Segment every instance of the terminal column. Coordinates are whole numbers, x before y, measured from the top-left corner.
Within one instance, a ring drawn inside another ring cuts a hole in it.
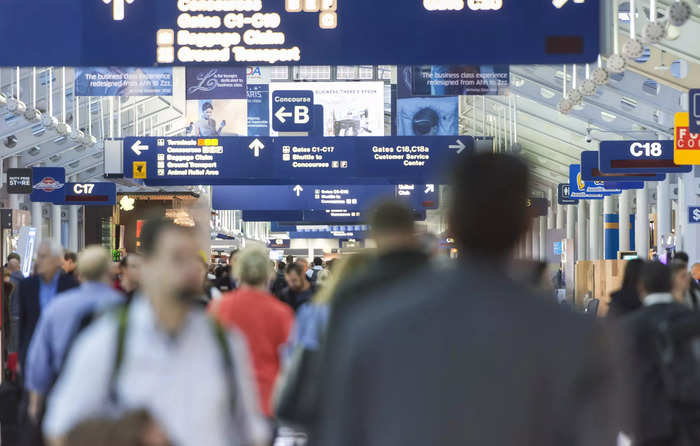
[[[670,188],[670,184],[668,176],[664,181],[657,182],[657,229],[658,233],[656,239],[657,251],[658,255],[663,253],[664,240],[671,234],[671,209]]]
[[[683,220],[682,233],[684,251],[688,253],[691,264],[700,262],[700,223],[690,223],[690,218],[695,216],[689,214],[689,207],[700,207],[700,200],[697,195],[700,188],[700,166],[695,166],[693,172],[682,175],[684,199],[684,209],[681,213]]]
[[[53,204],[51,206],[52,213],[51,216],[51,238],[55,241],[62,243],[61,236],[62,206]]]
[[[649,190],[645,181],[645,188],[636,191],[636,212],[635,235],[635,247],[639,257],[643,260],[647,260],[649,251],[649,203],[648,196]]]
[[[632,194],[632,190],[623,190],[621,195],[619,197],[619,251],[629,251],[634,249],[634,228],[633,230],[634,215],[631,214]]]
[[[577,257],[579,261],[584,260],[588,260],[587,252],[586,221],[586,201],[580,199],[577,208],[578,217],[577,230],[578,234],[577,245]]]
[[[590,200],[589,214],[589,260],[599,260],[602,258],[601,253],[602,228],[601,215],[601,204],[600,200]]]
[[[533,220],[533,224],[531,232],[532,232],[532,259],[537,260],[539,259],[540,250],[539,233],[540,235],[539,220],[537,218]]]
[[[42,213],[43,211],[42,207],[42,203],[36,202],[31,202],[31,221],[32,227],[36,228],[36,241],[38,242],[42,237],[42,229],[43,217]]]
[[[677,209],[675,221],[676,247],[677,250],[685,250],[685,230],[689,223],[688,207],[688,203],[686,199],[686,184],[685,174],[679,174],[677,180]]]
[[[12,209],[19,210],[19,195],[15,194],[9,194],[9,208]],[[12,169],[18,167],[18,163],[19,157],[17,156],[13,156],[8,158],[8,168]]]
[[[524,239],[524,250],[523,254],[525,259],[532,259],[533,257],[532,253],[533,241],[533,231],[531,230],[525,234]]]
[[[604,258],[606,260],[613,260],[617,258],[617,253],[619,245],[619,236],[620,226],[619,222],[622,217],[615,212],[614,196],[606,196],[603,201],[604,211],[604,239],[605,243]]]
[[[566,208],[565,213],[566,211],[566,238],[571,240],[575,239],[576,227],[576,215],[577,207],[571,205],[567,206],[559,206],[559,208]]]
[[[68,244],[70,251],[74,252],[78,251],[79,240],[78,221],[78,216],[79,206],[68,206],[69,214],[69,239]]]
[[[547,218],[546,222],[547,226],[547,230],[554,229],[555,222],[554,207],[552,190],[550,188],[547,193],[547,198],[549,203],[547,209]]]
[[[561,205],[557,204],[556,209],[556,229],[559,230],[564,230],[565,228],[565,215],[564,217],[565,210],[563,205]]]
[[[539,250],[539,258],[542,262],[547,260],[547,236],[548,224],[551,223],[551,217],[547,217],[540,217],[539,236],[540,245]],[[548,213],[551,215],[551,212]]]

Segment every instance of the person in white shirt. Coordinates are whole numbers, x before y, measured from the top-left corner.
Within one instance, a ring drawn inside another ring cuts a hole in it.
[[[268,424],[259,412],[258,398],[243,337],[236,333],[223,333],[195,302],[203,293],[203,279],[195,234],[191,229],[178,226],[168,220],[151,220],[142,228],[141,240],[143,257],[141,294],[125,309],[102,317],[80,335],[70,352],[66,365],[49,398],[43,430],[51,446],[63,445],[65,436],[80,423],[96,417],[118,416],[130,410],[146,409],[173,443],[182,446],[256,446],[265,444],[269,439]]]

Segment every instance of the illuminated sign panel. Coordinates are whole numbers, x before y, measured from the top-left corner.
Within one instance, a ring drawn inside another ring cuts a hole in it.
[[[631,141],[604,141],[600,143],[599,168],[603,174],[620,173],[686,173],[692,170],[692,166],[679,166],[674,163],[674,140],[651,140]]]
[[[124,139],[124,173],[126,177],[143,179],[146,185],[154,186],[201,185],[227,185],[246,184],[250,185],[385,184],[444,184],[458,157],[470,155],[475,142],[471,136],[427,136],[421,137],[233,137],[207,138],[175,137],[166,138],[148,137],[130,137]]]
[[[599,52],[600,0],[573,1],[471,0],[415,0],[407,1],[343,0],[45,0],[4,0],[0,9],[0,41],[8,42],[0,56],[0,65],[136,66],[205,64],[244,65],[285,64],[289,65],[430,64],[458,64],[466,61],[483,64],[510,63],[570,63],[594,61]],[[32,33],[26,33],[26,23],[31,23]]]

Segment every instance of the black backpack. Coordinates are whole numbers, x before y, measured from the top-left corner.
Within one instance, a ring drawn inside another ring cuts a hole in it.
[[[671,410],[671,416],[674,433],[674,440],[671,444],[675,446],[694,446],[700,444],[700,314],[692,312],[685,312],[674,315],[657,323],[654,337],[658,363],[663,385],[663,391]]]

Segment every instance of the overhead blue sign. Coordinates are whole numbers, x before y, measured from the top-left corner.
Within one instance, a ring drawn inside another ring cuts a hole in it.
[[[558,185],[558,205],[574,205],[578,204],[578,200],[570,197],[571,188],[570,184],[563,183]]]
[[[350,238],[355,239],[365,239],[369,237],[369,233],[364,231],[320,231],[318,232],[289,232],[288,235],[290,239],[346,239]]]
[[[689,223],[694,224],[700,224],[700,206],[692,206],[688,208],[689,222]]]
[[[284,210],[323,210],[341,208],[349,210],[366,210],[377,201],[383,198],[396,198],[405,199],[409,202],[412,209],[435,209],[439,206],[438,197],[439,188],[435,185],[420,185],[408,184],[395,186],[391,185],[378,185],[312,186],[306,185],[284,186],[213,186],[212,191],[212,208],[218,210],[259,210],[263,211]]]
[[[620,181],[622,182],[606,181],[602,183],[604,188],[610,190],[627,190],[644,189],[644,182]]]
[[[95,206],[104,205],[116,205],[117,191],[116,184],[109,182],[97,182],[95,183],[66,183],[64,190],[65,192],[63,200],[61,204],[68,205]]]
[[[30,200],[34,202],[62,203],[64,195],[64,189],[66,181],[65,174],[65,168],[61,167],[34,167],[32,170],[32,185],[33,191],[30,196]]]
[[[697,134],[700,134],[700,89],[691,89],[689,93],[689,132]]]
[[[283,224],[278,222],[271,222],[271,232],[301,232],[306,233],[329,232],[365,232],[369,231],[369,227],[366,225],[296,225]]]
[[[600,143],[599,162],[599,169],[603,174],[616,173],[686,173],[692,171],[692,166],[679,166],[674,163],[674,140],[645,140],[643,141],[604,141]]]
[[[581,172],[581,168],[580,164],[572,164],[569,169],[570,175],[570,182],[569,197],[576,199],[602,199],[606,195],[601,192],[602,186],[596,186],[595,184],[586,182],[582,179]]]
[[[319,184],[437,184],[446,183],[452,167],[460,156],[467,156],[473,151],[474,139],[469,136],[450,137],[428,136],[424,137],[241,137],[200,138],[176,137],[130,137],[124,139],[124,177],[140,179],[150,186],[257,184],[261,185],[284,184],[294,185]]]
[[[366,222],[366,216],[364,212],[341,209],[334,210],[312,211],[242,211],[242,217],[243,221],[250,222],[271,222],[273,221],[286,223],[323,224],[361,224]],[[415,221],[425,221],[427,217],[426,210],[413,210]]]
[[[293,91],[277,90],[272,95],[272,127],[274,131],[281,132],[310,132],[313,128],[314,124],[312,119],[313,115],[314,97],[313,91]]]
[[[169,1],[134,0],[4,0],[0,9],[0,41],[13,43],[4,46],[0,58],[1,66],[152,66],[156,64],[193,65],[263,65],[458,64],[467,60],[482,64],[550,64],[593,62],[600,51],[600,0],[572,1],[503,1],[499,0],[457,1],[425,0],[396,3],[371,0],[342,1],[332,0],[290,0],[271,2],[259,0],[191,0]],[[33,32],[26,32],[29,23]]]
[[[604,173],[599,170],[599,155],[598,151],[585,151],[581,153],[581,174],[584,181],[598,182],[602,187],[602,182],[611,181],[631,181],[635,182],[644,181],[662,181],[666,178],[666,174],[660,173],[643,172],[625,173]]]
[[[271,249],[289,249],[291,246],[291,240],[287,238],[288,239],[269,239],[268,244],[267,242],[267,247]]]
[[[172,96],[173,92],[173,69],[168,67],[156,68],[152,67],[148,68],[89,67],[75,68],[75,92],[76,96]]]

